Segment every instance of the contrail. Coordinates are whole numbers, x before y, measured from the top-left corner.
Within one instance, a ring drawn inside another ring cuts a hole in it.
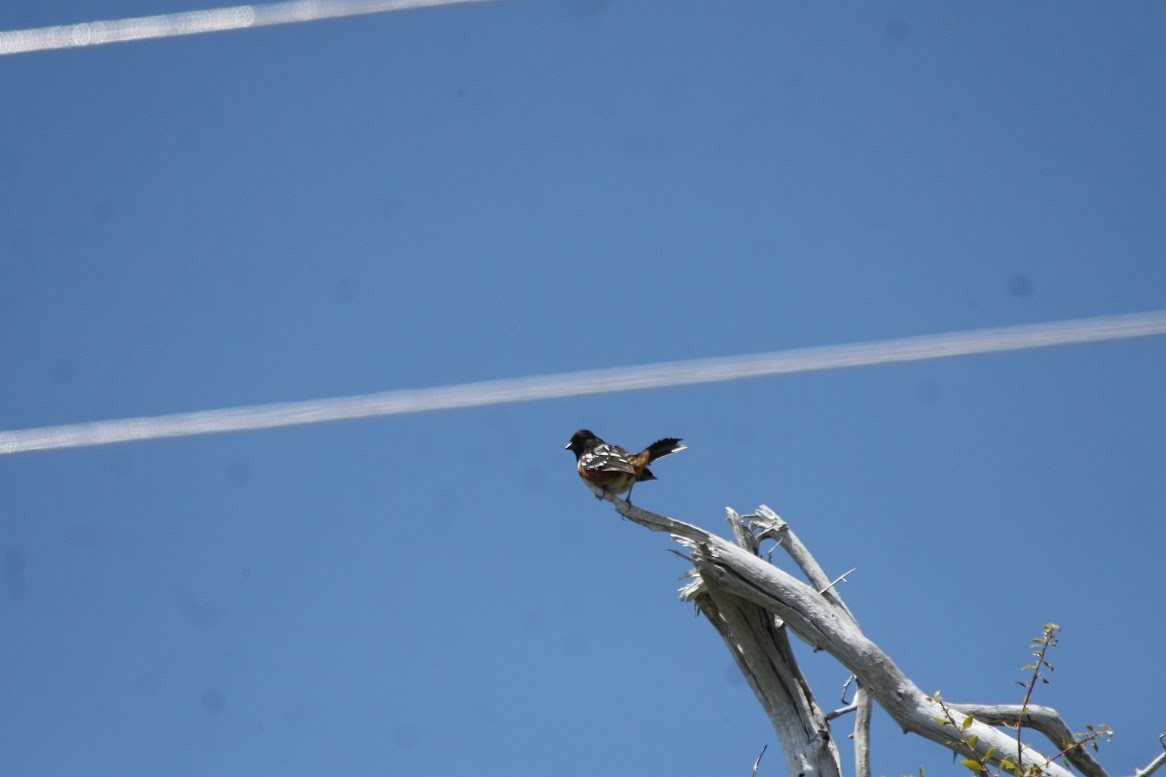
[[[1166,311],[1149,312],[829,346],[796,349],[752,355],[702,359],[461,384],[412,390],[397,390],[366,395],[251,406],[0,432],[0,455],[34,451],[213,433],[244,431],[344,420],[561,398],[827,370],[1124,339],[1166,334]]]
[[[289,0],[280,2],[236,6],[168,14],[0,32],[0,55],[13,54],[225,31],[440,6],[484,2],[492,0]]]

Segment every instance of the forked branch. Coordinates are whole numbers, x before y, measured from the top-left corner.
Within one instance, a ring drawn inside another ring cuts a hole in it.
[[[949,705],[965,712],[965,721],[954,731],[944,705],[921,691],[861,629],[830,579],[774,511],[760,507],[749,528],[730,510],[728,515],[732,532],[742,547],[688,523],[658,515],[615,498],[608,499],[624,517],[651,530],[667,532],[688,551],[692,581],[681,590],[682,599],[695,602],[721,634],[777,730],[791,775],[838,774],[838,757],[826,720],[797,668],[784,636],[786,627],[814,649],[827,652],[857,677],[860,689],[883,708],[902,728],[948,748],[960,755],[999,768],[1001,761],[1017,757],[1017,770],[1052,777],[1071,777],[1071,773],[1053,759],[1062,755],[1089,777],[1107,777],[1101,767],[1077,747],[1048,756],[1026,745],[1017,746],[1016,740],[993,724],[1007,721],[974,712],[975,705]],[[775,539],[810,580],[809,586],[759,557],[757,549],[764,539]],[[1035,727],[1060,718],[1030,704],[1023,717]],[[1057,736],[1065,733],[1053,725],[1046,734],[1060,747],[1073,741]],[[856,726],[856,741],[866,737]]]
[[[1030,728],[1042,734],[1059,750],[1067,747],[1064,758],[1086,777],[1107,777],[1106,772],[1085,747],[1071,746],[1077,739],[1057,712],[1050,707],[1029,704],[1025,710],[1022,705],[999,705],[952,703],[951,708],[989,724]]]

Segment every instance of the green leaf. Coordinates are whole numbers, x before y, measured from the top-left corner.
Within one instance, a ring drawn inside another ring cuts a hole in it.
[[[998,748],[995,746],[991,746],[986,752],[983,757],[983,760],[987,761],[987,760],[991,759]]]
[[[974,772],[981,772],[986,770],[984,766],[976,760],[970,759],[965,759],[960,762],[970,770]]]
[[[967,715],[962,724],[962,729],[966,730],[971,727],[974,720],[973,716]]]
[[[974,735],[969,738],[967,743],[969,747],[974,749],[977,745],[979,740],[979,736]]]

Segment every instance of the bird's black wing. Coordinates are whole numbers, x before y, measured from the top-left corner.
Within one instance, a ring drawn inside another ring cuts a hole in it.
[[[625,448],[607,443],[602,443],[587,451],[580,457],[579,464],[582,468],[592,472],[621,472],[635,474],[635,470],[630,460],[630,454]]]

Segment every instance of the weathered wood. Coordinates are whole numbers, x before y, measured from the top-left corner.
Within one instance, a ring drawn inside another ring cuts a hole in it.
[[[991,725],[1021,726],[1040,732],[1060,751],[1075,741],[1073,733],[1054,709],[1046,706],[1029,704],[1021,721],[1022,705],[1016,704],[1000,705],[949,703],[949,707]],[[1086,777],[1107,777],[1105,771],[1086,748],[1078,747],[1067,751],[1064,758]]]
[[[853,735],[854,741],[856,777],[871,777],[870,748],[870,724],[872,708],[870,697],[860,682],[857,688],[854,703],[856,707],[856,716]]]
[[[830,774],[838,758],[827,724],[808,687],[780,671],[766,667],[780,642],[774,635],[783,632],[771,618],[776,617],[799,638],[817,650],[826,651],[856,676],[861,687],[904,729],[968,757],[971,753],[963,742],[974,738],[977,756],[998,766],[1001,757],[1016,759],[1016,738],[977,718],[961,734],[945,723],[944,707],[921,691],[874,642],[867,638],[837,592],[806,548],[785,538],[797,564],[815,584],[809,586],[751,552],[691,524],[649,512],[612,497],[611,502],[624,517],[654,531],[666,531],[687,550],[693,565],[692,581],[681,590],[682,598],[696,602],[720,633],[766,711],[783,745],[791,775]],[[1030,746],[1021,749],[1021,767],[1037,766],[1048,777],[1071,777],[1071,772]],[[771,510],[761,531],[780,531]],[[787,694],[772,693],[785,682]],[[826,732],[817,731],[819,715]],[[1105,777],[1103,770],[1088,777]],[[993,748],[992,758],[984,757]]]

